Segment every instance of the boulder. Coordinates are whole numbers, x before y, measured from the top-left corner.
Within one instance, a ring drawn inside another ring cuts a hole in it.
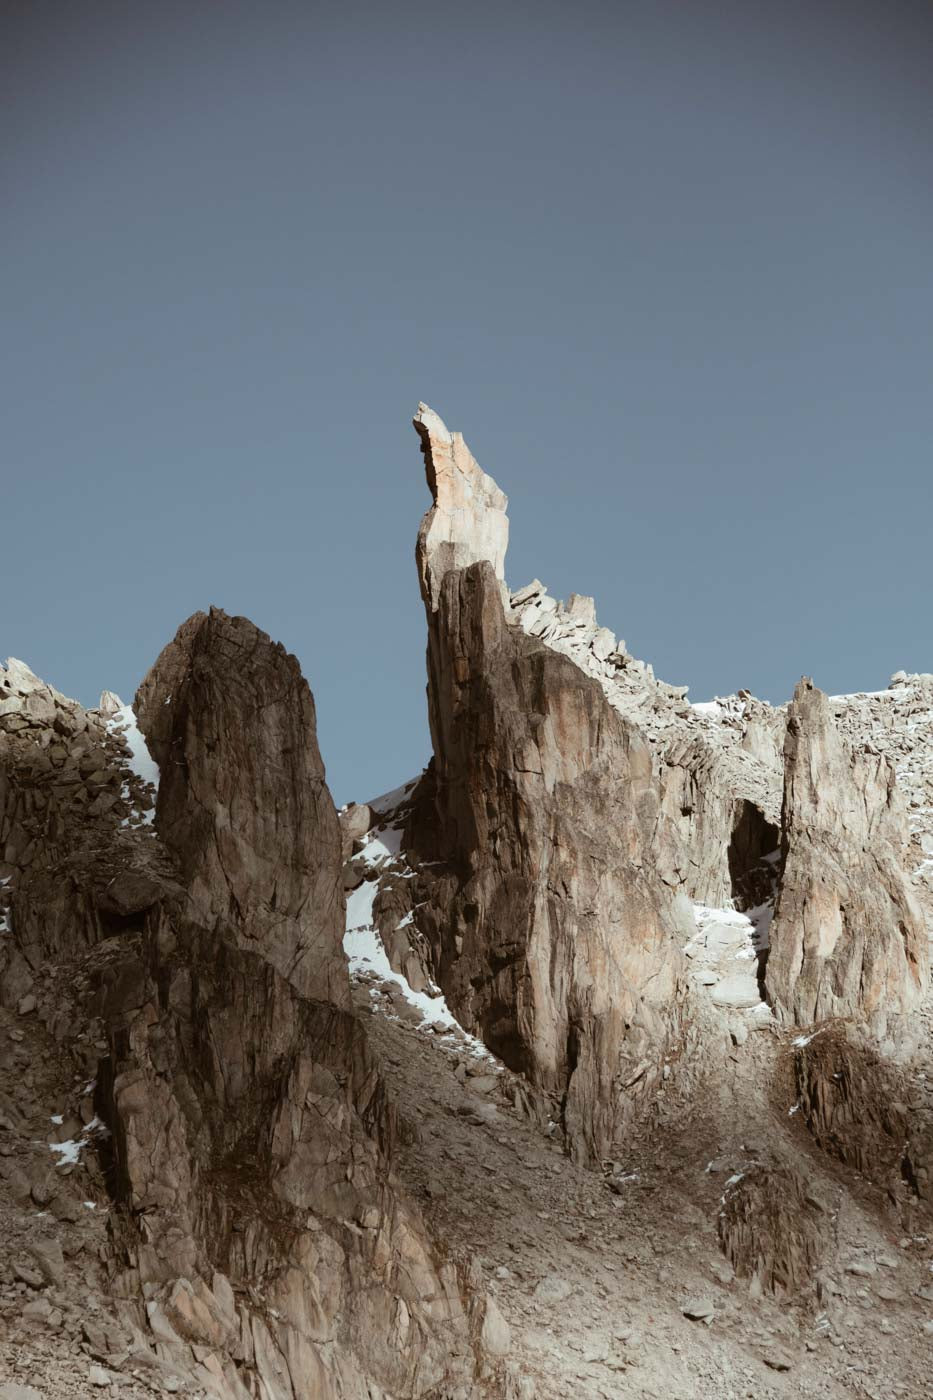
[[[757,1005],[762,999],[761,994],[756,977],[750,974],[733,974],[722,979],[714,985],[711,994],[712,1001],[718,1006],[736,1009],[749,1009]]]

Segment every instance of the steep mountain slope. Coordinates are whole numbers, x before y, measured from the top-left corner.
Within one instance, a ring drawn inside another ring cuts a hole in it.
[[[85,712],[13,664],[0,677],[5,696],[0,743],[5,924],[2,991],[6,1051],[1,1172],[9,1250],[3,1281],[2,1369],[54,1396],[88,1393],[98,1385],[240,1397],[468,1394],[477,1386],[485,1303],[438,1254],[417,1211],[392,1184],[390,1163],[399,1124],[361,1025],[349,1009],[338,826],[315,743],[313,702],[295,661],[249,623],[212,610],[185,623],[144,684],[137,707],[163,771],[153,825],[152,796],[133,774],[123,740],[102,712]],[[42,1071],[16,1078],[35,1055]]]
[[[354,977],[363,1004],[383,1013],[397,1080],[431,1125],[408,1162],[433,1204],[470,1195],[466,1210],[444,1210],[444,1231],[468,1253],[479,1229],[502,1280],[501,1307],[516,1337],[536,1314],[536,1278],[564,1247],[539,1204],[542,1184],[514,1163],[527,1119],[552,1147],[537,1163],[572,1195],[579,1187],[563,1154],[603,1170],[604,1188],[592,1174],[584,1219],[598,1219],[600,1244],[559,1274],[550,1312],[549,1370],[540,1365],[541,1332],[515,1344],[540,1394],[733,1394],[754,1381],[755,1393],[926,1393],[933,1293],[927,1276],[932,1135],[927,928],[922,914],[924,783],[933,754],[930,724],[878,721],[902,710],[873,704],[873,737],[858,725],[859,699],[826,699],[806,685],[788,712],[743,695],[692,707],[596,622],[592,600],[551,601],[538,581],[511,594],[504,581],[505,527],[488,523],[506,500],[436,415],[422,406],[416,419],[434,503],[419,533],[418,569],[428,620],[429,709],[435,756],[425,775],[394,797],[343,814],[356,910]],[[640,1220],[685,1294],[715,1284],[715,1362],[681,1317],[678,1298],[644,1277],[617,1290],[611,1263],[594,1294],[586,1272],[617,1247],[612,1221],[625,1194],[639,1201]],[[664,1330],[670,1349],[629,1383],[606,1324],[620,1308]],[[473,1177],[452,1126],[435,1124],[436,1102],[491,1135]],[[913,836],[909,842],[888,748],[911,755]],[[475,1065],[447,1009],[505,1061]],[[644,900],[667,936],[647,940],[633,898],[641,879]],[[761,1327],[784,1341],[768,1359],[752,1341]],[[867,1343],[855,1310],[883,1307]],[[918,1356],[915,1370],[895,1359],[906,1335]],[[774,1364],[789,1368],[788,1384],[761,1379]],[[711,1251],[698,1271],[695,1254],[717,1240],[727,1267]],[[809,963],[796,949],[802,936],[816,939]],[[456,491],[446,494],[449,457],[456,460]],[[725,1191],[708,1189],[719,1168],[728,1172]],[[417,1059],[404,1045],[421,1026]],[[606,1033],[605,1008],[623,1012]],[[497,1192],[483,1185],[495,1160]]]
[[[433,502],[418,532],[417,568],[426,615],[432,763],[397,792],[334,813],[316,740],[313,698],[294,659],[249,622],[213,609],[186,621],[145,678],[132,709],[105,691],[98,711],[83,711],[12,660],[0,673],[0,1400],[173,1393],[227,1400],[457,1400],[667,1397],[927,1396],[933,1356],[933,1029],[928,950],[933,882],[933,677],[897,675],[886,693],[827,698],[805,681],[787,708],[742,694],[694,706],[597,621],[592,599],[553,600],[539,581],[511,592],[506,582],[507,499],[454,432],[422,404],[415,421]]]

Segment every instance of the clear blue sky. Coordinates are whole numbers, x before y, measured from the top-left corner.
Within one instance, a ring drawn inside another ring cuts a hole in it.
[[[2,524],[0,655],[18,654],[58,687],[90,704],[104,686],[128,696],[182,619],[210,602],[247,615],[298,654],[318,701],[320,741],[337,801],[366,797],[406,779],[426,761],[424,622],[411,555],[427,493],[410,416],[420,397],[439,410],[511,496],[513,587],[539,574],[555,594],[594,593],[601,619],[696,700],[744,686],[781,701],[803,671],[832,691],[883,686],[893,669],[933,670],[930,590],[933,415],[933,16],[930,5],[826,0],[718,3],[333,3],[9,0],[0,17]]]

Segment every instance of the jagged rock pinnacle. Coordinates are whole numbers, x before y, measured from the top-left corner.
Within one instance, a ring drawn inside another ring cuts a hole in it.
[[[412,422],[420,437],[428,484],[434,502],[423,518],[418,535],[416,553],[422,596],[432,612],[437,610],[441,582],[445,574],[482,560],[492,563],[497,580],[504,583],[504,564],[508,541],[507,497],[474,459],[460,432],[450,433],[440,416],[422,402]]]

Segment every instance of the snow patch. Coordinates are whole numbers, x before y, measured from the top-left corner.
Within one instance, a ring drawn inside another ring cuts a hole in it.
[[[148,749],[145,739],[138,727],[135,714],[131,706],[121,703],[106,724],[108,731],[123,738],[131,751],[127,764],[131,771],[145,784],[152,789],[153,800],[157,794],[160,780],[160,772]],[[139,814],[148,825],[154,821],[154,807]],[[131,800],[128,784],[124,783],[122,795],[125,801]]]
[[[418,781],[417,777],[397,788],[370,800],[367,805],[380,816],[385,816],[395,811],[403,802],[406,798],[410,797]]]
[[[457,1032],[466,1039],[468,1046],[475,1055],[490,1059],[494,1058],[482,1043],[463,1031],[440,992],[433,994],[414,991],[405,977],[392,969],[381,939],[374,925],[373,907],[380,886],[378,878],[365,882],[350,893],[347,899],[344,950],[348,960],[351,976],[374,974],[382,980],[398,987],[407,1003],[421,1014],[424,1027],[440,1024],[450,1032]]]
[[[370,831],[364,839],[364,845],[357,859],[370,867],[378,867],[390,860],[394,860],[400,854],[402,835],[402,828],[388,827],[379,831]]]
[[[76,1165],[80,1162],[80,1152],[87,1147],[94,1136],[109,1136],[109,1131],[96,1115],[85,1127],[80,1137],[71,1139],[61,1143],[49,1143],[50,1152],[58,1156],[57,1166]]]

